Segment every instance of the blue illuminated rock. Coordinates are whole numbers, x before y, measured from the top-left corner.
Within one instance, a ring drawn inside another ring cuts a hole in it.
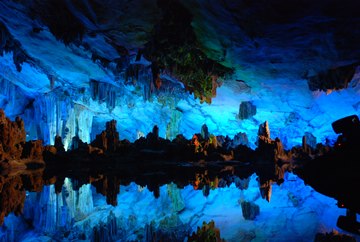
[[[256,216],[260,214],[260,207],[256,204],[251,202],[245,201],[241,201],[240,205],[241,205],[243,216],[246,220],[253,220],[257,217]]]
[[[250,102],[242,102],[240,103],[239,112],[239,119],[244,120],[242,119],[247,119],[255,115],[256,115],[256,106],[254,105]]]

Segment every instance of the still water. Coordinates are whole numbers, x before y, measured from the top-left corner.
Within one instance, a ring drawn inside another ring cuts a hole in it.
[[[71,174],[63,178],[43,177],[42,173],[30,173],[11,176],[0,177],[0,222],[3,222],[0,231],[0,241],[192,241],[197,236],[222,239],[229,241],[313,241],[317,233],[329,233],[335,230],[339,232],[355,236],[336,227],[336,222],[339,215],[344,215],[346,211],[338,207],[335,200],[317,192],[292,173],[285,173],[285,181],[281,184],[272,183],[265,197],[259,187],[259,180],[256,173],[242,179],[231,175],[225,180],[210,181],[206,187],[201,185],[202,180],[198,179],[193,182],[179,184],[171,183],[156,186],[152,183],[138,185],[136,181],[124,182],[116,176],[109,177],[98,175],[87,178],[70,178]],[[197,233],[197,229],[205,224],[204,230]]]

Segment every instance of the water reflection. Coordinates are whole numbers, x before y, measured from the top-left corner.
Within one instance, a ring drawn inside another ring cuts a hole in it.
[[[23,209],[26,195],[26,191],[33,192],[40,192],[44,186],[45,182],[43,178],[43,171],[28,171],[24,170],[21,174],[16,174],[4,176],[0,176],[0,224],[4,223],[4,217],[12,212],[16,215],[20,215]]]
[[[221,168],[221,172],[199,166],[195,173],[181,166],[182,173],[176,175],[179,179],[172,179],[168,174],[158,173],[147,173],[133,179],[126,175],[116,175],[109,171],[102,174],[68,171],[57,175],[52,171],[34,171],[0,177],[0,204],[2,223],[0,241],[20,241],[36,239],[44,240],[71,241],[85,240],[92,241],[190,241],[207,229],[226,241],[264,241],[268,238],[274,241],[313,241],[318,232],[329,232],[333,229],[343,232],[335,226],[337,217],[346,212],[337,207],[334,199],[323,196],[304,184],[302,180],[292,173],[285,173],[283,182],[275,182],[275,177],[269,177],[244,166],[242,172]],[[204,229],[196,229],[204,225]]]

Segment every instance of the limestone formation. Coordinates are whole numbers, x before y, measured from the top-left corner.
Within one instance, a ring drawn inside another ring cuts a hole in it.
[[[115,121],[117,120],[111,120],[111,121],[106,123],[106,130],[107,148],[108,150],[113,152],[117,150],[119,143],[119,134],[116,129],[117,122]]]
[[[178,188],[176,184],[172,183],[171,183],[167,185],[167,192],[172,202],[172,205],[174,212],[178,212],[182,211],[185,207],[185,202],[181,194],[181,190]]]
[[[112,120],[106,123],[106,130],[101,132],[101,134],[96,136],[96,139],[90,144],[93,146],[101,149],[105,152],[107,151],[111,152],[115,152],[118,148],[120,143],[119,142],[119,134],[116,129],[116,124],[117,124],[116,120]]]
[[[203,124],[201,128],[201,135],[203,139],[208,140],[209,138],[209,134],[210,136],[207,125],[205,124]]]
[[[304,138],[305,136],[306,138],[306,144],[312,148],[313,149],[315,149],[317,144],[317,140],[315,136],[312,134],[308,132],[305,132]]]
[[[258,133],[258,146],[260,146],[264,143],[271,143],[270,132],[268,121],[265,121],[264,123],[259,126]]]
[[[34,161],[39,159],[40,163],[43,159],[43,152],[44,148],[41,140],[37,140],[35,141],[29,141],[24,144],[23,150],[22,154],[21,159],[29,159]]]
[[[10,160],[15,160],[20,159],[22,153],[23,145],[26,140],[26,134],[24,126],[24,122],[18,117],[13,121],[6,117],[4,111],[0,108],[0,152],[1,160],[7,159]]]
[[[44,183],[43,184],[42,173],[34,172],[27,174],[23,174],[20,176],[0,176],[0,226],[3,224],[5,216],[13,212],[16,215],[20,215],[23,209],[26,195],[26,191],[41,191]]]
[[[108,176],[110,177],[105,177],[99,180],[94,182],[93,184],[95,187],[97,192],[106,196],[106,200],[108,204],[110,204],[114,206],[116,206],[118,202],[117,199],[117,195],[120,191],[120,179],[116,176]]]
[[[188,239],[187,241],[191,242],[202,241],[212,241],[221,242],[226,241],[220,237],[220,231],[216,226],[215,228],[215,223],[212,219],[209,223],[206,223],[204,220],[202,227],[198,227],[196,233],[194,231],[192,234]]]
[[[61,136],[57,135],[55,137],[54,146],[56,149],[56,151],[60,153],[65,152],[64,145],[62,141],[62,140]]]
[[[0,192],[1,196],[0,203],[0,225],[2,225],[4,221],[4,217],[8,215],[10,212],[14,212],[16,216],[17,215],[21,214],[24,205],[25,197],[25,191],[22,187],[22,182],[20,177],[19,176],[15,176],[7,179],[0,177]]]
[[[334,241],[343,242],[356,242],[356,238],[350,235],[339,233],[339,232],[335,230],[328,233],[317,233],[315,237],[314,242],[319,242]]]
[[[147,145],[151,147],[156,147],[159,143],[160,138],[159,135],[159,129],[157,125],[155,125],[152,130],[153,131],[149,133],[146,137]]]
[[[19,170],[19,168],[26,168],[27,165],[35,163],[43,165],[44,163],[42,154],[43,152],[43,146],[41,140],[31,141],[26,142],[26,134],[23,120],[17,116],[14,122],[6,117],[4,111],[0,108],[0,170],[8,170],[13,166],[17,166]]]
[[[234,148],[239,145],[242,145],[249,146],[249,143],[248,138],[246,133],[240,132],[238,133],[234,136],[234,137],[232,141],[231,146]]]
[[[253,102],[246,101],[242,101],[239,107],[239,112],[238,116],[240,120],[251,118],[252,116],[256,115],[256,106],[251,103]]]
[[[260,214],[260,207],[256,204],[251,202],[245,201],[241,201],[241,205],[243,216],[246,220],[253,220],[257,217],[256,216]]]

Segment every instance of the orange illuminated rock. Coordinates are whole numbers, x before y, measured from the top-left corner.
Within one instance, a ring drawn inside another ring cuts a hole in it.
[[[26,133],[23,120],[19,117],[16,117],[15,121],[11,121],[10,119],[6,117],[4,111],[0,108],[0,170],[8,170],[12,168],[16,167],[16,169],[22,169],[27,168],[28,164],[35,163],[39,164],[44,165],[43,154],[43,146],[41,140],[34,141],[30,141],[26,142]]]

